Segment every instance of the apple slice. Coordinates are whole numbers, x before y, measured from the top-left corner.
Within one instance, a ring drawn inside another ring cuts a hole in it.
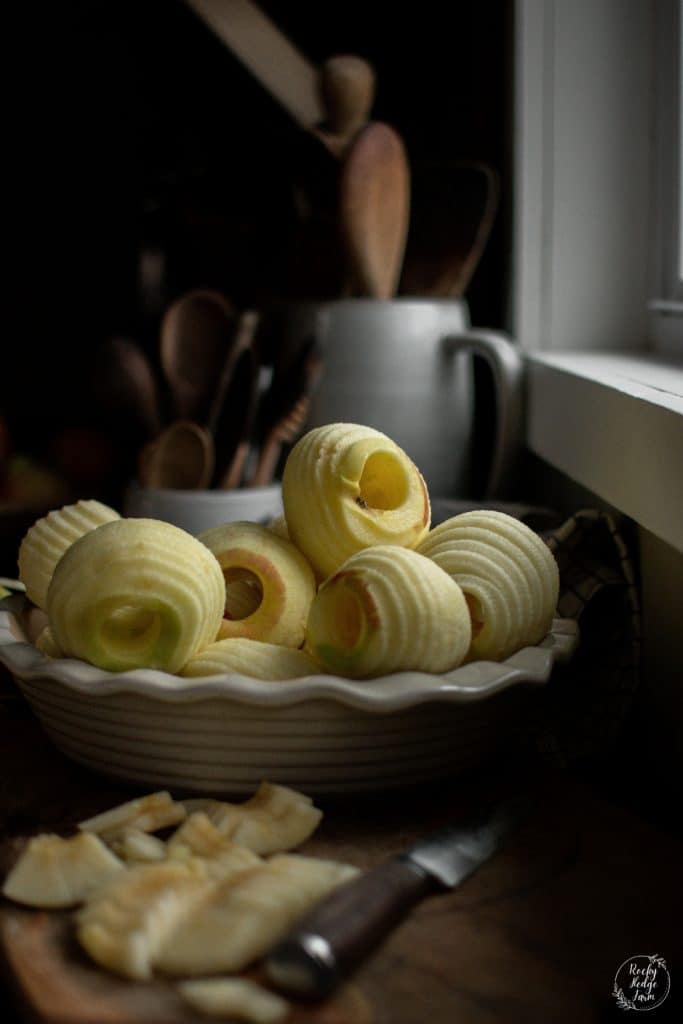
[[[32,602],[44,611],[47,606],[47,591],[56,566],[64,553],[74,542],[88,532],[103,524],[121,518],[116,511],[95,500],[83,500],[54,511],[37,521],[27,532],[20,545],[18,559],[20,580],[26,585],[27,594]]]
[[[218,977],[178,983],[178,990],[183,998],[192,1008],[209,1017],[226,1018],[237,1018],[250,1024],[277,1024],[286,1017],[290,1009],[290,1004],[280,996],[245,978]]]
[[[289,787],[262,782],[255,794],[247,801],[237,804],[212,800],[204,812],[219,832],[236,843],[247,847],[255,853],[265,855],[292,849],[301,844],[312,835],[322,818],[322,812],[314,806],[311,798]]]
[[[78,824],[80,830],[97,834],[106,842],[111,843],[118,839],[125,831],[132,829],[142,832],[153,832],[182,822],[186,816],[186,810],[183,803],[174,801],[169,792],[159,791],[122,803]]]
[[[469,659],[503,660],[524,646],[537,644],[550,629],[556,609],[559,590],[559,571],[553,554],[540,537],[525,524],[505,513],[488,510],[475,510],[450,518],[431,531],[417,549],[440,567],[459,583],[466,595],[473,618],[473,637]]]
[[[189,677],[200,677],[228,673],[235,673],[258,679],[275,681],[307,677],[327,671],[306,652],[279,645],[246,638],[233,637],[217,641],[193,656],[183,668],[181,675]]]
[[[191,910],[209,896],[216,884],[206,876],[204,864],[199,859],[134,865],[96,891],[76,916],[77,937],[81,945],[97,964],[125,977],[140,980],[148,980],[152,974],[152,963],[168,936]]]
[[[461,588],[445,572],[424,556],[410,549],[380,545],[359,552],[347,560],[337,572],[322,584],[312,605],[307,630],[307,647],[332,672],[355,678],[366,678],[412,669],[436,673],[450,671],[462,662],[470,645],[471,627],[469,611]]]
[[[297,648],[303,643],[306,623],[311,602],[315,593],[315,579],[312,569],[303,555],[292,543],[259,524],[248,522],[236,522],[206,530],[197,539],[205,544],[219,562],[224,576],[226,593],[224,617],[217,638],[242,637]]]
[[[7,877],[2,889],[3,895],[21,904],[47,909],[53,909],[73,907],[84,900],[94,889],[124,870],[123,862],[111,852],[98,837],[92,834],[80,834],[66,839],[54,834],[42,834],[31,839],[23,853]]]
[[[295,855],[282,854],[228,882],[218,884],[207,900],[196,906],[180,926],[169,934],[154,959],[155,965],[166,974],[198,976],[212,973],[240,971],[264,954],[308,909],[338,886],[356,876],[357,869],[347,864]]]
[[[58,562],[46,597],[49,623],[56,644],[66,653],[113,672],[137,668],[154,668],[176,673],[198,651],[214,640],[221,622],[225,600],[225,585],[220,565],[206,546],[184,531],[168,523],[146,519],[120,519],[100,526],[75,541]]]
[[[300,439],[289,454],[283,474],[283,501],[288,529],[292,540],[308,558],[320,579],[332,574],[355,552],[376,544],[393,544],[413,549],[428,532],[430,521],[430,503],[426,485],[419,471],[403,450],[385,435],[372,428],[353,424],[335,423],[312,429]]]

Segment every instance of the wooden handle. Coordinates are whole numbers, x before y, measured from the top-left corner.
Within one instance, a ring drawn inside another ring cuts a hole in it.
[[[366,123],[375,97],[375,73],[371,65],[362,58],[351,55],[341,55],[327,58],[320,72],[320,93],[326,114],[325,126],[317,134],[334,154],[341,158],[354,138]]]
[[[337,890],[319,904],[267,958],[266,971],[271,981],[280,988],[298,995],[313,998],[324,998],[371,953],[412,908],[435,888],[435,882],[411,861],[395,858],[384,863]]]
[[[267,16],[251,0],[185,0],[188,4],[272,95],[302,127],[312,130],[325,118],[318,87],[318,70],[293,45]]]

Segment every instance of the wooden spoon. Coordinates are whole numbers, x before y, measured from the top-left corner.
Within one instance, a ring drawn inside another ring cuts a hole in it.
[[[499,204],[500,188],[498,175],[491,167],[478,161],[461,160],[451,163],[428,163],[415,168],[411,223],[400,290],[402,294],[450,298],[464,296],[482,257],[494,224]]]
[[[230,302],[218,292],[206,289],[196,289],[182,296],[171,305],[164,316],[161,327],[160,352],[161,365],[174,401],[179,419],[205,423],[209,415],[217,383],[220,379],[236,326],[236,312]]]
[[[321,97],[326,113],[326,121],[319,134],[324,140],[329,149],[337,155],[342,156],[355,136],[366,123],[375,97],[375,74],[371,65],[360,57],[349,55],[341,55],[328,58],[321,70],[319,84]]]
[[[355,282],[361,293],[377,299],[389,299],[395,294],[401,270],[408,226],[410,199],[410,173],[404,146],[400,137],[389,125],[373,121],[358,134],[347,155],[342,172],[340,186],[340,210],[341,228]]]
[[[322,372],[323,362],[313,342],[309,341],[297,361],[273,381],[268,398],[267,421],[257,465],[248,485],[252,487],[267,485],[272,481],[283,446],[291,443],[299,436],[305,425],[312,395]]]
[[[139,461],[139,475],[141,483],[146,487],[179,489],[202,489],[208,486],[212,477],[214,462],[214,449],[211,435],[204,428],[190,421],[176,421],[167,427],[157,439],[149,444],[142,450]]]
[[[132,418],[148,438],[155,436],[161,429],[161,406],[157,383],[152,367],[142,350],[132,341],[123,337],[114,337],[106,340],[96,353],[91,383],[94,395],[99,406],[122,418],[124,425]]]
[[[213,396],[207,419],[207,426],[215,438],[224,407],[228,391],[232,389],[232,381],[239,361],[246,350],[253,347],[256,333],[260,320],[260,314],[252,310],[242,311],[236,322],[233,333],[226,351],[220,377]]]

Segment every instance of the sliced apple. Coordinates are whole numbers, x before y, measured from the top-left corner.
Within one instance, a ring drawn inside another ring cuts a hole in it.
[[[376,544],[392,544],[413,549],[427,533],[430,523],[430,501],[425,483],[418,469],[402,449],[385,435],[372,428],[353,424],[334,423],[311,430],[300,439],[289,454],[283,474],[283,501],[288,529],[293,541],[309,559],[320,580],[332,574],[355,552]]]
[[[81,822],[78,827],[81,831],[96,833],[106,842],[111,843],[128,830],[135,829],[140,832],[153,832],[179,823],[185,819],[186,811],[183,803],[175,802],[168,791],[159,791],[124,803]]]
[[[77,939],[95,963],[127,978],[145,980],[151,978],[154,959],[167,938],[186,915],[210,895],[215,885],[207,876],[203,863],[198,860],[174,861],[137,865],[126,870],[116,879],[97,890],[77,915]]]
[[[191,658],[182,670],[181,675],[189,677],[200,677],[228,673],[236,673],[259,679],[276,681],[311,676],[325,671],[313,657],[304,651],[248,638],[234,637],[216,641]]]
[[[213,554],[220,564],[225,580],[225,604],[223,620],[218,631],[218,639],[241,637],[297,648],[303,643],[306,622],[311,602],[315,593],[315,580],[313,572],[305,557],[292,543],[259,524],[248,522],[236,522],[213,528],[199,535],[199,539]]]
[[[366,678],[412,669],[437,673],[451,670],[462,662],[470,645],[471,627],[469,611],[461,588],[433,562],[413,550],[380,544],[359,552],[348,559],[336,573],[322,584],[312,605],[307,630],[307,647],[330,671],[354,678]]]
[[[357,869],[347,864],[293,855],[282,854],[232,881],[219,884],[207,899],[195,908],[183,922],[183,926],[169,933],[154,962],[163,972],[173,975],[196,976],[220,972],[235,972],[241,970],[263,955],[308,909],[338,886],[356,876]]]
[[[18,559],[20,580],[25,584],[27,595],[33,603],[44,610],[47,606],[47,593],[56,565],[69,547],[82,536],[103,524],[120,518],[118,512],[95,500],[83,500],[53,511],[36,522],[27,532],[20,545]]]
[[[206,546],[184,531],[168,523],[146,519],[120,519],[98,527],[75,541],[58,562],[47,595],[47,610],[54,639],[66,655],[75,656],[112,672],[138,668],[153,668],[176,672],[198,651],[214,640],[224,613],[225,585],[220,566]]]
[[[417,550],[438,565],[460,584],[467,598],[473,617],[473,636],[469,659],[501,660],[507,658],[522,647],[538,643],[549,630],[556,610],[559,588],[559,571],[553,554],[540,537],[524,523],[505,513],[488,510],[475,510],[450,518],[431,531]]]
[[[220,977],[181,982],[177,986],[183,999],[194,1009],[207,1016],[222,1018],[233,1017],[251,1024],[277,1024],[286,1017],[290,1009],[290,1004],[280,996],[245,978],[227,978]]]
[[[47,909],[54,909],[72,907],[80,903],[95,889],[125,869],[122,861],[111,852],[97,836],[90,834],[80,834],[67,839],[54,834],[42,834],[30,840],[21,856],[6,878],[2,891],[5,896],[21,904]]]
[[[314,806],[309,797],[288,787],[263,782],[250,800],[238,804],[216,801],[206,808],[206,815],[220,832],[235,842],[261,855],[293,849],[310,837],[322,819],[322,812]]]
[[[245,846],[235,842],[218,829],[204,812],[199,811],[190,815],[169,840],[167,846],[168,858],[179,860],[199,858],[204,861],[207,875],[215,881],[224,881],[236,877],[246,870],[250,870],[262,863],[261,858]]]
[[[139,863],[153,863],[167,859],[167,848],[165,842],[158,837],[134,827],[126,828],[111,841],[111,849],[128,864]]]

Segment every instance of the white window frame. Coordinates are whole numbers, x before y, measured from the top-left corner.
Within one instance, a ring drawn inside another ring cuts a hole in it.
[[[516,0],[515,67],[515,181],[512,328],[529,361],[527,443],[533,452],[681,552],[683,548],[683,323],[673,307],[654,309],[652,300],[679,301],[661,290],[661,221],[654,215],[665,179],[652,174],[662,150],[653,144],[662,119],[656,116],[655,91],[660,23],[656,12],[681,0]],[[654,352],[653,319],[656,314],[659,324],[675,325],[664,351]],[[671,225],[670,207],[663,224]],[[669,163],[672,183],[676,172]]]
[[[658,0],[655,9],[655,93],[656,101],[654,117],[654,206],[657,213],[653,251],[652,298],[649,304],[650,316],[650,332],[655,349],[664,352],[683,352],[683,0]]]

